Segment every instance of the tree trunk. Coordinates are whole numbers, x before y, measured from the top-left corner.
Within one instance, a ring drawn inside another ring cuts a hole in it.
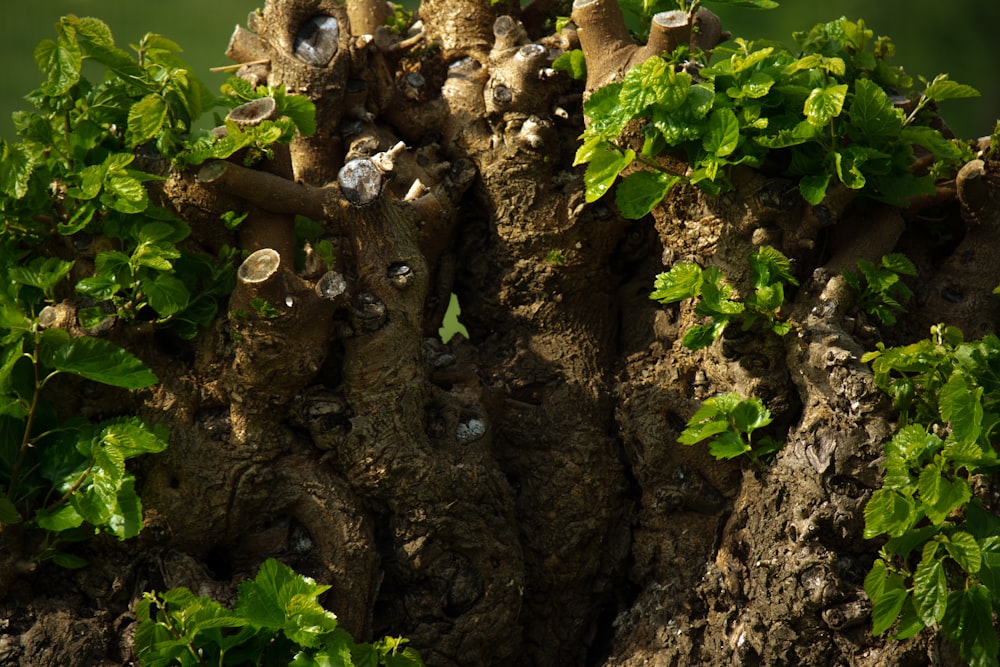
[[[324,602],[358,639],[390,633],[407,636],[428,665],[862,665],[955,664],[953,652],[928,631],[902,643],[873,637],[863,581],[879,546],[862,538],[864,504],[880,483],[881,444],[893,433],[895,414],[860,358],[876,341],[857,316],[839,272],[859,258],[922,245],[918,230],[897,209],[854,210],[848,198],[830,197],[821,213],[801,201],[793,184],[744,173],[735,191],[715,197],[679,187],[645,221],[625,222],[605,200],[585,205],[582,170],[571,166],[582,128],[583,85],[551,70],[553,57],[572,46],[614,43],[588,72],[588,88],[608,82],[657,50],[633,46],[626,33],[592,34],[618,8],[608,0],[576,3],[578,31],[540,32],[537,8],[461,0],[428,0],[421,11],[422,32],[399,37],[378,26],[385,4],[350,0],[348,11],[331,0],[268,0],[261,15],[235,33],[229,51],[245,75],[314,100],[319,131],[293,143],[286,163],[251,169],[230,162],[206,165],[198,174],[175,174],[162,199],[210,237],[221,213],[234,206],[251,213],[238,235],[245,259],[228,313],[187,347],[148,336],[132,346],[162,381],[140,397],[139,414],[171,429],[170,448],[144,462],[139,476],[148,529],[135,544],[101,546],[107,566],[66,584],[102,613],[58,611],[91,628],[94,646],[58,664],[79,666],[128,648],[115,634],[130,618],[123,606],[136,590],[180,585],[224,599],[269,556],[333,587]],[[681,259],[717,266],[745,289],[748,255],[765,241],[792,256],[801,285],[789,310],[797,330],[786,337],[733,334],[696,353],[681,346],[680,335],[699,318],[688,305],[663,307],[648,299],[655,275]],[[992,220],[985,219],[947,259],[920,260],[923,277],[911,319],[884,335],[889,343],[913,340],[938,321],[960,324],[971,337],[997,328],[997,303],[940,298],[972,276],[987,292],[1000,283]],[[761,398],[775,416],[774,432],[788,443],[765,469],[711,459],[706,448],[680,446],[676,439],[703,399],[728,390]],[[336,265],[295,269],[294,215],[316,219],[337,249]],[[23,665],[51,665],[41,646],[60,642],[53,615],[37,611],[38,621],[21,639]],[[959,226],[963,213],[994,210],[993,165],[980,164],[980,193],[941,208]],[[469,336],[442,344],[436,334],[451,293],[458,295]],[[710,13],[678,39],[720,39]],[[840,243],[817,219],[843,230],[865,230],[860,241]],[[661,19],[663,49],[674,44],[667,19]],[[261,299],[277,314],[264,318],[254,307]]]

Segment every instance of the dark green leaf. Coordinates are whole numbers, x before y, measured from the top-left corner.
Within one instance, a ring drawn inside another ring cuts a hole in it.
[[[904,116],[902,110],[897,108],[878,84],[868,79],[858,79],[855,83],[853,100],[849,110],[851,125],[851,131],[868,144],[874,144],[878,142],[899,137],[903,127]]]
[[[57,370],[74,374],[98,382],[128,389],[136,389],[154,385],[159,381],[151,370],[129,352],[106,340],[89,337],[80,337],[75,339],[54,354],[53,365]]]
[[[683,346],[691,350],[696,350],[705,348],[712,344],[722,333],[728,321],[721,318],[715,320],[712,324],[702,325],[697,325],[689,329],[684,335],[682,339]]]
[[[958,641],[961,649],[961,655],[973,667],[996,667],[1000,643],[993,622],[993,611],[992,606],[997,601],[982,584],[972,584],[964,590],[953,591],[948,597],[946,611],[941,621],[942,627],[949,636]]]
[[[67,569],[79,569],[88,565],[89,561],[79,556],[62,552],[54,552],[50,557],[53,563]]]
[[[190,294],[186,286],[179,278],[167,273],[159,274],[153,281],[144,282],[143,286],[150,306],[154,309],[161,318],[168,318],[186,308],[189,302]]]
[[[942,562],[933,555],[934,549],[925,549],[924,556],[914,574],[913,586],[914,604],[917,612],[925,625],[933,625],[940,621],[945,612],[947,601],[947,583]]]
[[[14,503],[5,496],[0,496],[0,525],[7,525],[19,523],[21,522],[22,518]]]

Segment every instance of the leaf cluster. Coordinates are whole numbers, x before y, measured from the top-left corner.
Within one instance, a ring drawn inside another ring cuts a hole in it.
[[[623,11],[637,20],[642,30],[636,35],[643,41],[648,35],[648,27],[653,17],[658,13],[674,10],[683,11],[693,16],[700,6],[704,4],[704,0],[622,0],[620,4]],[[772,0],[711,0],[712,4],[759,9],[772,9],[778,7],[778,3]]]
[[[707,399],[699,410],[692,416],[678,440],[681,444],[692,445],[710,438],[709,451],[717,459],[730,459],[745,455],[758,467],[762,459],[771,455],[780,449],[784,444],[769,437],[761,438],[756,444],[752,440],[752,432],[772,423],[771,414],[758,398],[743,398],[734,391]]]
[[[175,588],[162,594],[146,593],[135,610],[139,623],[133,641],[142,667],[246,665],[293,667],[326,667],[334,665],[345,667],[421,667],[423,663],[415,651],[405,646],[406,639],[386,637],[371,644],[357,643],[338,623],[335,615],[323,608],[317,598],[331,587],[317,583],[271,558],[263,563],[256,577],[240,584],[234,610],[208,598],[197,597],[185,588]]]
[[[902,276],[915,276],[917,272],[916,267],[905,255],[894,253],[883,257],[879,266],[864,258],[858,259],[857,264],[859,272],[844,270],[843,276],[848,285],[858,293],[858,307],[875,316],[885,325],[890,326],[896,323],[896,314],[907,312],[902,304],[913,296],[913,291],[901,280]]]
[[[777,313],[785,300],[784,285],[798,286],[798,282],[792,274],[790,261],[779,251],[767,245],[757,249],[749,259],[753,290],[743,302],[738,299],[733,288],[725,282],[721,271],[716,267],[703,268],[694,263],[677,263],[668,272],[657,275],[650,298],[664,304],[672,303],[691,298],[698,300],[694,310],[698,315],[712,319],[709,323],[697,325],[685,332],[682,342],[684,346],[694,350],[706,347],[718,339],[730,323],[739,322],[744,331],[758,325],[781,336],[792,330],[792,324],[781,320]]]
[[[1000,610],[1000,520],[987,510],[974,492],[971,475],[995,472],[1000,465],[995,443],[1000,417],[1000,339],[991,334],[976,342],[965,342],[959,330],[941,325],[932,329],[932,337],[904,347],[880,348],[862,358],[872,363],[876,384],[890,395],[901,412],[900,428],[885,447],[885,476],[882,488],[874,492],[865,509],[865,538],[888,537],[864,585],[873,606],[873,633],[880,634],[896,625],[895,638],[908,638],[925,627],[939,624],[947,635],[959,643],[963,657],[975,666],[997,665],[1000,648],[993,624],[996,612]]]
[[[797,50],[778,43],[734,40],[731,46],[720,46],[712,54],[718,61],[707,67],[704,54],[691,53],[686,45],[663,57],[653,57],[628,71],[622,81],[597,90],[583,105],[589,121],[574,163],[587,165],[584,177],[588,202],[602,197],[620,177],[615,200],[623,216],[638,219],[654,208],[677,183],[692,183],[712,195],[733,187],[728,172],[739,164],[798,179],[801,196],[812,205],[821,202],[835,181],[875,199],[901,205],[908,197],[932,192],[934,177],[952,172],[972,154],[968,146],[947,139],[932,125],[934,103],[978,95],[977,91],[941,75],[919,88],[909,76],[886,62],[894,50],[888,38],[877,37],[861,22],[839,19],[796,34]],[[621,135],[627,124],[642,123],[642,147],[624,145]],[[918,152],[932,157],[930,173],[918,177],[911,170]],[[682,173],[673,172],[659,156],[680,157],[690,167]],[[621,176],[633,163],[641,167]]]
[[[83,564],[78,558],[56,550],[59,541],[72,541],[86,534],[78,530],[85,523],[124,539],[137,535],[142,527],[141,503],[134,489],[134,477],[126,470],[125,461],[138,455],[162,451],[166,446],[164,434],[150,429],[135,417],[117,418],[94,423],[82,418],[63,418],[47,396],[60,375],[129,390],[151,386],[157,382],[156,376],[135,356],[109,341],[90,337],[74,337],[60,328],[43,328],[41,324],[58,286],[72,269],[72,263],[60,260],[36,258],[25,265],[0,267],[0,358],[0,479],[6,492],[0,499],[0,523],[6,526],[23,524],[45,530],[44,548],[37,558],[50,558],[67,567]]]

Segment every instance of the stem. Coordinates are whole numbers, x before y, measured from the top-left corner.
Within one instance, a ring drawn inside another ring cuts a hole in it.
[[[34,349],[32,354],[26,356],[32,361],[34,373],[34,385],[32,399],[30,404],[23,434],[17,457],[11,469],[9,484],[6,495],[8,500],[12,501],[17,487],[17,479],[27,451],[31,445],[30,435],[41,391],[44,381],[40,379],[40,370],[38,361],[40,345],[40,338],[36,329],[34,333]]]

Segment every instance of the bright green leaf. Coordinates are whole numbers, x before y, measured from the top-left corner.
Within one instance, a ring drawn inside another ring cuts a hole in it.
[[[938,403],[942,417],[950,422],[953,437],[960,441],[976,441],[980,435],[983,416],[982,398],[984,389],[975,385],[965,373],[956,370],[951,376],[946,384],[939,390]]]
[[[709,115],[708,122],[708,128],[702,142],[703,147],[706,151],[719,157],[729,156],[738,146],[740,135],[739,122],[732,110],[728,108],[718,108]]]
[[[662,201],[672,187],[682,179],[678,176],[663,172],[637,171],[623,178],[617,187],[615,197],[616,205],[624,218],[631,219],[638,219],[643,217]]]
[[[980,569],[982,562],[980,547],[972,535],[963,531],[959,531],[952,534],[944,544],[948,553],[967,574],[976,574]]]
[[[597,152],[592,156],[584,176],[584,182],[586,186],[586,194],[585,198],[588,203],[595,201],[604,195],[625,168],[631,164],[635,157],[634,150],[628,149],[624,153],[610,146],[604,150]]]
[[[864,589],[872,603],[872,615],[873,623],[872,634],[877,636],[889,629],[898,617],[908,594],[902,579],[899,575],[888,572],[885,562],[878,558],[864,580]]]
[[[44,530],[55,533],[79,527],[83,523],[84,519],[76,509],[69,505],[65,505],[51,512],[43,509],[38,511],[35,516],[34,520],[37,525]]]
[[[840,115],[846,98],[848,87],[845,83],[821,88],[814,89],[806,101],[803,110],[808,122],[815,127],[824,127],[834,118]]]
[[[912,524],[917,518],[915,505],[912,499],[899,493],[895,490],[882,488],[875,491],[866,505],[864,510],[865,522],[864,537],[868,540],[884,533],[894,537],[898,537],[911,528]]]
[[[980,92],[971,86],[963,84],[950,80],[947,74],[939,74],[927,87],[923,93],[925,97],[937,102],[953,99],[980,97]]]
[[[695,263],[677,263],[668,272],[659,274],[656,278],[654,284],[654,292],[650,293],[650,298],[664,304],[671,303],[694,297],[700,294],[702,282],[702,268]]]

